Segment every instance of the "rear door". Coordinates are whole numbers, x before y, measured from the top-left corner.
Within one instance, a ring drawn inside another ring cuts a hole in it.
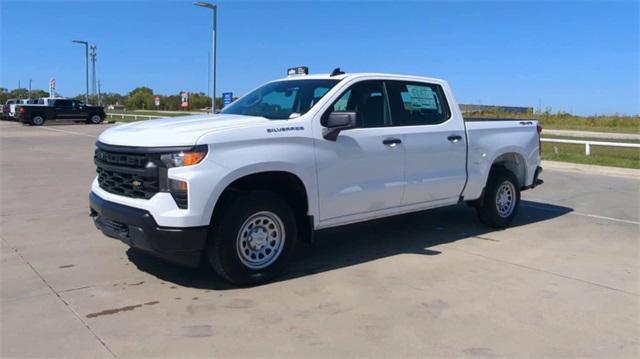
[[[466,146],[464,124],[461,118],[456,118],[449,107],[443,88],[439,84],[422,82],[394,80],[385,81],[391,107],[393,125],[398,134],[402,134],[405,156],[405,174],[406,184],[402,204],[407,205],[432,202],[456,202],[464,186],[466,179]]]

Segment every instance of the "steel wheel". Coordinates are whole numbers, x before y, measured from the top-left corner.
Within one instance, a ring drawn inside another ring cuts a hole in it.
[[[236,247],[238,256],[241,262],[247,267],[255,270],[267,267],[277,260],[283,250],[285,241],[285,228],[283,222],[275,213],[267,211],[263,211],[254,214],[247,219],[240,228],[236,241]]]
[[[496,206],[498,214],[503,218],[506,218],[510,216],[514,210],[516,206],[516,193],[514,185],[509,181],[504,181],[500,186],[496,194]]]

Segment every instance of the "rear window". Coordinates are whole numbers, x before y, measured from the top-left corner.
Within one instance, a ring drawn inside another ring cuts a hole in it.
[[[438,124],[446,121],[450,116],[449,108],[441,86],[434,84],[398,81],[388,81],[387,86],[389,97],[391,103],[393,126],[430,125]]]

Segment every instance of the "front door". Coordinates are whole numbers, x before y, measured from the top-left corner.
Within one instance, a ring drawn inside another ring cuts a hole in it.
[[[69,119],[73,119],[75,114],[72,105],[72,100],[68,100],[64,99],[65,100],[55,100],[54,106],[55,108],[55,113],[56,119],[60,120]]]
[[[77,120],[85,120],[87,119],[89,114],[88,115],[87,107],[86,105],[78,101],[73,100],[75,101],[72,101],[72,119]]]
[[[383,81],[363,81],[355,84],[342,93],[328,111],[352,111],[357,113],[357,128],[343,131],[339,134],[336,141],[319,139],[316,145],[320,215],[320,221],[332,224],[347,222],[360,216],[368,216],[375,212],[399,206],[401,203],[404,185],[404,150],[402,138],[391,124],[390,112]]]

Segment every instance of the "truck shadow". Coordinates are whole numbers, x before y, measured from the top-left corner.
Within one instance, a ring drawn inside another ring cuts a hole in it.
[[[434,248],[439,245],[472,238],[480,240],[498,241],[488,237],[493,232],[500,231],[482,225],[477,219],[474,209],[463,204],[426,211],[318,231],[313,244],[300,243],[295,257],[283,274],[270,283],[283,281],[351,266],[401,254],[413,254],[431,256],[442,254]],[[198,269],[191,269],[169,264],[138,250],[130,249],[126,252],[129,258],[139,269],[166,281],[182,286],[203,289],[223,290],[237,288],[219,279],[208,266]],[[574,210],[570,208],[523,200],[518,214],[511,228],[529,225],[557,218]]]

